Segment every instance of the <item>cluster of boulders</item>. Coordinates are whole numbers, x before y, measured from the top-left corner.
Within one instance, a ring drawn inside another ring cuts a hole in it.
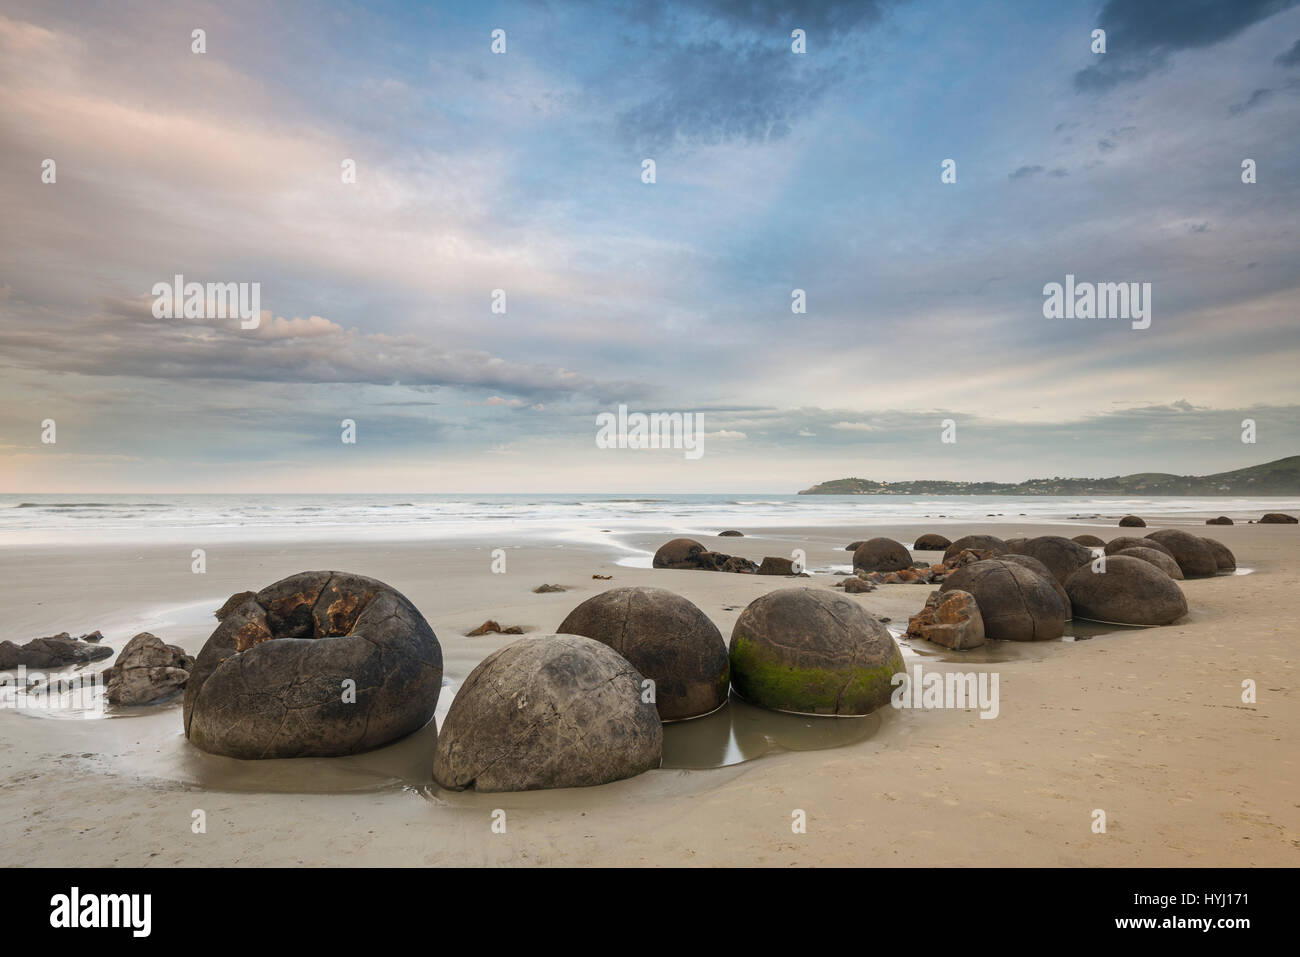
[[[765,557],[760,564],[740,556],[733,556],[707,549],[704,545],[692,539],[678,538],[667,542],[656,551],[652,563],[653,568],[714,571],[748,574],[808,577],[805,573],[797,569],[791,559],[780,557]]]
[[[935,582],[941,586],[909,624],[909,634],[954,648],[973,647],[984,638],[1030,641],[1062,637],[1066,621],[1075,617],[1130,625],[1165,625],[1185,616],[1188,607],[1178,581],[1230,572],[1236,568],[1235,556],[1223,543],[1176,529],[1164,529],[1139,538],[1121,536],[1104,543],[1093,536],[1044,536],[1006,541],[988,535],[966,536],[947,546],[944,564],[887,573],[857,571],[868,583]],[[972,600],[980,619],[977,626],[966,595]],[[958,600],[948,604],[947,593],[958,593]]]
[[[590,786],[633,776],[661,764],[663,722],[694,718],[722,707],[730,688],[751,703],[776,710],[819,715],[864,715],[884,705],[891,698],[893,676],[903,668],[900,649],[884,625],[852,600],[819,589],[782,588],[756,599],[740,614],[728,645],[713,622],[691,601],[661,588],[633,587],[608,590],[581,603],[564,619],[556,636],[514,642],[489,656],[472,671],[453,702],[439,734],[433,772],[443,788],[493,791]]]

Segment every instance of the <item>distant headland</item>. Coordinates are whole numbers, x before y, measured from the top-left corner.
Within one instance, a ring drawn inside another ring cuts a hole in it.
[[[1300,495],[1300,455],[1294,455],[1273,462],[1206,476],[1182,476],[1166,473],[1149,472],[1106,478],[1039,478],[1017,483],[941,481],[924,480],[888,483],[857,478],[847,478],[824,482],[803,490],[797,494],[848,495],[914,495],[918,494],[1074,496],[1089,495],[1190,496]]]

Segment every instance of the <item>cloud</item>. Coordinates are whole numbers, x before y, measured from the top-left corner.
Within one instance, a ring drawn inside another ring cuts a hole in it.
[[[1245,112],[1251,109],[1270,98],[1273,94],[1272,89],[1262,88],[1254,90],[1244,102],[1234,104],[1229,107],[1229,114],[1234,116]]]
[[[1298,0],[1108,0],[1098,18],[1097,25],[1106,31],[1107,53],[1097,55],[1097,62],[1075,73],[1074,86],[1079,92],[1105,92],[1121,84],[1138,81],[1166,65],[1172,55],[1185,50],[1207,48],[1234,37],[1246,28],[1294,5]]]
[[[1300,39],[1297,39],[1290,49],[1277,56],[1274,61],[1278,65],[1289,68],[1291,67],[1300,66]]]
[[[1044,172],[1044,167],[1040,165],[1022,165],[1007,176],[1012,180],[1025,179]]]

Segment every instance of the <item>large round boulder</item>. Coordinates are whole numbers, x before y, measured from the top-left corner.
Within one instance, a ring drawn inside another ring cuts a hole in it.
[[[1006,554],[1022,554],[1024,546],[1030,539],[1023,537],[1018,537],[1005,540]]]
[[[1217,574],[1218,567],[1215,557],[1202,538],[1181,530],[1167,529],[1149,533],[1146,538],[1164,545],[1171,553],[1186,578],[1208,577]]]
[[[708,550],[700,543],[694,540],[685,538],[676,538],[662,545],[655,553],[652,564],[654,568],[681,569],[695,569],[699,567],[700,556]]]
[[[863,542],[853,554],[853,566],[855,570],[888,572],[911,568],[912,558],[907,548],[897,541],[883,537],[877,537]]]
[[[920,551],[942,551],[952,544],[950,540],[944,536],[936,533],[926,533],[916,539],[913,546],[913,550]]]
[[[1237,566],[1235,557],[1231,550],[1217,540],[1202,537],[1202,540],[1215,559],[1218,572],[1234,571]]]
[[[1225,525],[1229,526],[1234,524],[1233,520],[1229,517],[1225,516],[1220,516],[1218,517],[1205,520],[1207,525]]]
[[[1019,565],[1030,570],[1050,584],[1061,599],[1065,607],[1067,621],[1072,617],[1072,613],[1068,595],[1063,585],[1043,562],[1029,555],[1008,553],[998,557],[998,561],[1004,561]]]
[[[298,573],[263,589],[228,613],[197,656],[187,682],[183,708],[185,733],[192,743],[206,751],[238,758],[278,758],[345,755],[381,746],[422,728],[433,716],[441,689],[442,653],[434,632],[413,604],[390,586],[371,578],[333,570]]]
[[[747,701],[774,710],[821,715],[863,715],[890,702],[893,675],[903,670],[902,654],[890,632],[857,602],[824,589],[790,588],[770,592],[754,600],[736,620],[730,643],[732,685],[738,694]]]
[[[1117,555],[1107,558],[1104,573],[1095,572],[1091,565],[1080,568],[1065,582],[1077,618],[1136,625],[1162,625],[1171,623],[1187,613],[1186,599],[1178,585],[1153,564],[1136,557]]]
[[[1072,541],[1090,548],[1099,547],[1104,547],[1105,542],[1098,537],[1090,534],[1081,534],[1072,538]]]
[[[1266,513],[1260,520],[1260,524],[1296,524],[1300,521],[1297,517],[1283,513]]]
[[[1118,554],[1119,552],[1133,548],[1153,548],[1166,554],[1173,559],[1173,553],[1165,546],[1154,539],[1128,536],[1119,536],[1106,543],[1104,550],[1106,555]]]
[[[1171,578],[1175,580],[1183,580],[1185,576],[1172,556],[1165,552],[1157,549],[1139,546],[1122,550],[1113,554],[1117,556],[1131,557],[1146,561],[1154,565]]]
[[[599,641],[571,634],[522,639],[495,651],[476,666],[457,693],[439,732],[432,775],[443,788],[493,792],[593,786],[634,776],[661,765],[663,727],[654,705],[642,699],[645,679],[621,654]]]
[[[655,704],[662,720],[669,721],[699,716],[716,710],[726,701],[729,687],[729,659],[727,646],[718,628],[698,607],[685,598],[665,589],[648,587],[626,587],[609,590],[586,600],[572,610],[559,626],[559,633],[589,637],[609,646],[626,658],[639,673],[655,682]]]
[[[1042,536],[1029,539],[1024,543],[1019,553],[1039,560],[1047,567],[1058,582],[1062,583],[1080,566],[1092,560],[1093,554],[1089,548],[1062,536]]]
[[[1002,554],[1008,551],[1007,544],[1003,539],[989,535],[968,535],[953,541],[944,551],[944,562],[959,555],[964,550],[982,551],[991,550],[997,555]]]
[[[1131,514],[1125,516],[1119,520],[1118,525],[1121,527],[1146,527],[1146,522],[1141,518]]]
[[[1025,641],[1058,639],[1062,637],[1069,612],[1052,584],[1034,572],[1018,564],[997,559],[974,562],[947,576],[940,587],[941,592],[957,589],[973,594],[979,607],[987,636],[996,639]]]

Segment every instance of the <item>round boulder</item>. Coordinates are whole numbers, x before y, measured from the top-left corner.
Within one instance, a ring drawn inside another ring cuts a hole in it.
[[[1090,548],[1097,547],[1104,547],[1105,543],[1103,540],[1096,536],[1088,534],[1083,534],[1073,537],[1072,541]]]
[[[950,540],[944,536],[934,533],[926,533],[917,538],[913,546],[913,550],[920,551],[942,551],[952,544]]]
[[[770,592],[754,600],[737,619],[730,642],[732,684],[738,694],[747,701],[772,710],[821,715],[863,715],[890,702],[893,675],[903,670],[902,654],[890,632],[857,602],[824,589],[790,588]]]
[[[1139,517],[1134,515],[1127,515],[1120,519],[1118,523],[1119,527],[1146,527],[1145,521]]]
[[[1026,567],[1007,561],[993,559],[973,563],[947,576],[940,587],[940,592],[957,589],[971,593],[978,604],[988,638],[1022,641],[1058,639],[1062,637],[1069,612],[1052,584]]]
[[[1297,517],[1282,513],[1266,513],[1260,520],[1260,524],[1296,524],[1300,521]]]
[[[1136,558],[1146,561],[1154,565],[1171,578],[1175,580],[1183,580],[1185,576],[1172,556],[1165,552],[1157,549],[1139,546],[1130,548],[1114,553],[1115,555]]]
[[[196,658],[187,683],[183,708],[185,733],[192,743],[206,751],[240,759],[350,755],[386,744],[422,728],[433,716],[441,689],[442,656],[437,637],[416,608],[401,593],[374,579],[344,572],[309,571],[276,582],[228,612]]]
[[[1011,554],[1022,554],[1025,543],[1030,540],[1023,537],[1009,539],[1005,541],[1006,553]]]
[[[737,530],[725,530],[719,533],[718,532],[719,537],[743,537],[743,533]]]
[[[944,551],[944,562],[959,555],[964,550],[970,549],[976,551],[992,550],[997,555],[1002,554],[1008,551],[1006,542],[1000,538],[989,535],[968,535],[953,541]]]
[[[1218,572],[1234,571],[1237,566],[1234,554],[1224,545],[1216,540],[1208,538],[1201,538],[1202,542],[1206,545],[1215,559]]]
[[[570,612],[558,628],[559,633],[588,637],[609,646],[626,658],[639,673],[655,682],[655,704],[662,720],[671,721],[694,717],[714,711],[726,701],[729,687],[729,659],[727,646],[718,628],[698,607],[685,598],[665,589],[648,587],[624,587],[606,591],[584,601]]]
[[[909,551],[903,544],[888,538],[878,537],[863,542],[853,554],[853,566],[855,570],[889,572],[912,567],[912,560]]]
[[[1104,551],[1106,555],[1118,554],[1119,552],[1133,548],[1153,548],[1166,554],[1173,559],[1173,553],[1165,546],[1154,539],[1126,536],[1121,536],[1113,539],[1104,546]]]
[[[1219,516],[1219,517],[1206,520],[1206,525],[1233,525],[1234,523],[1230,517],[1224,516]]]
[[[1162,625],[1171,623],[1187,613],[1186,599],[1178,585],[1153,564],[1136,557],[1117,555],[1107,558],[1105,573],[1095,573],[1091,566],[1081,567],[1066,581],[1066,587],[1072,601],[1076,617],[1121,624],[1144,625]]]
[[[1089,548],[1060,536],[1042,536],[1028,539],[1018,553],[1037,559],[1045,565],[1058,582],[1062,584],[1078,567],[1092,560],[1093,554]]]
[[[643,701],[643,677],[621,654],[597,640],[571,635],[521,639],[492,653],[473,669],[453,701],[441,729],[434,758],[433,777],[444,789],[492,792],[593,786],[634,776],[661,765],[663,727],[654,705]]]
[[[1169,550],[1186,578],[1208,577],[1217,574],[1218,565],[1213,554],[1202,538],[1181,530],[1169,529],[1152,532],[1145,537],[1149,540],[1159,542]]]
[[[681,569],[695,569],[699,567],[700,556],[708,550],[700,542],[685,538],[678,538],[665,543],[655,553],[652,564],[654,568]]]
[[[1051,585],[1061,599],[1065,607],[1067,621],[1072,617],[1072,613],[1069,599],[1062,583],[1054,576],[1049,568],[1041,561],[1028,555],[1010,553],[999,556],[998,560],[1014,563],[1028,569],[1043,579]]]

